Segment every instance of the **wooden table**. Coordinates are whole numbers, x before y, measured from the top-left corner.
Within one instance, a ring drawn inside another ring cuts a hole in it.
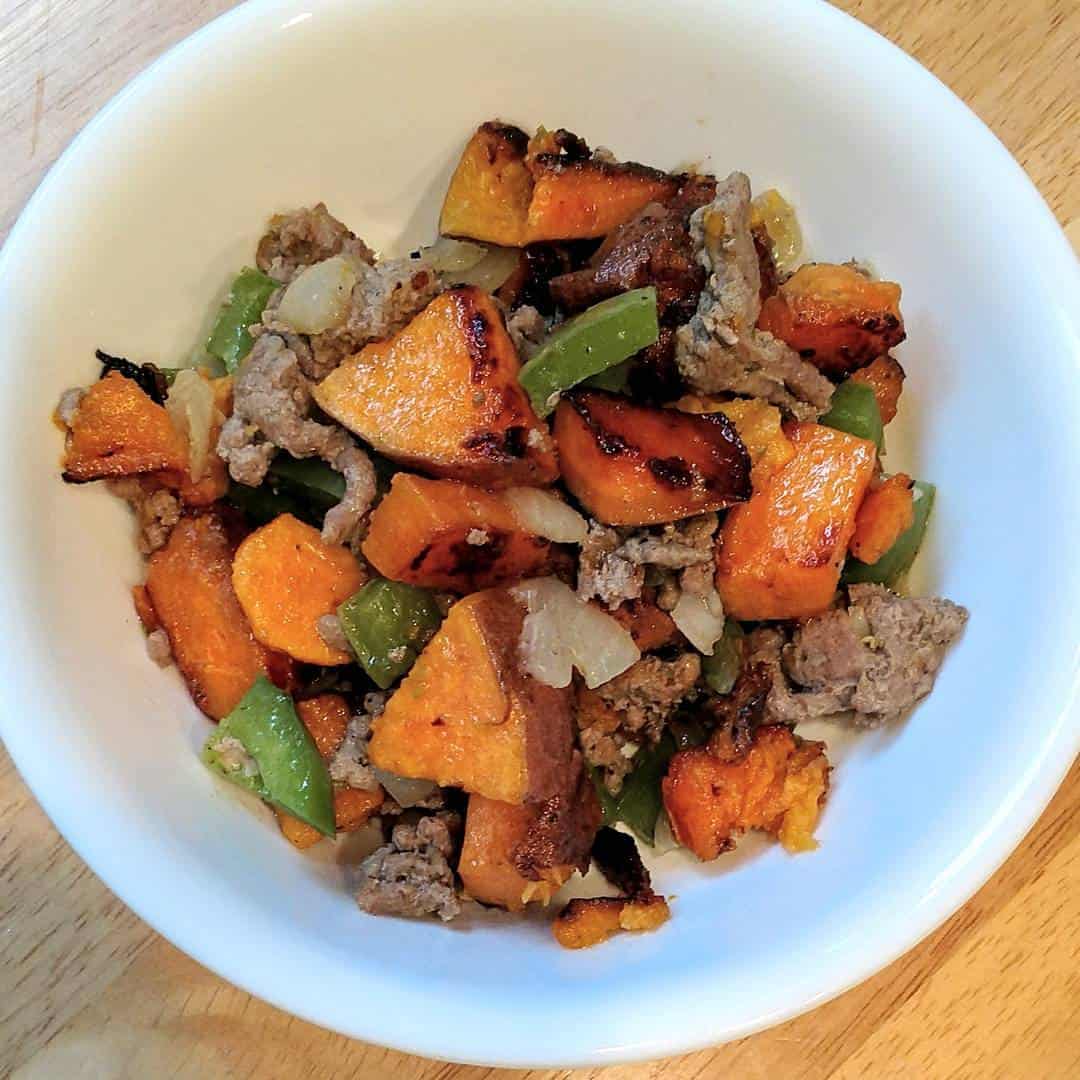
[[[49,1078],[106,1077],[342,1076],[379,1080],[479,1080],[499,1071],[438,1064],[354,1042],[301,1022],[224,983],[157,936],[108,892],[59,837],[0,750],[0,1074]],[[729,1046],[661,1063],[600,1070],[517,1073],[537,1080],[604,1075],[604,1080],[688,1080],[699,1077],[1078,1077],[1080,1065],[1080,764],[1076,766],[1039,823],[1006,865],[964,908],[916,949],[868,982],[810,1014]],[[992,127],[1031,174],[1072,239],[1080,247],[1080,1],[1070,0],[845,0],[844,7],[900,44],[950,84]],[[0,239],[5,235],[42,174],[75,133],[120,87],[164,49],[232,4],[225,0],[0,0]]]

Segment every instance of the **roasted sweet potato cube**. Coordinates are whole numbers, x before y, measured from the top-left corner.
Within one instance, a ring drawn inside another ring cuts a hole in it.
[[[187,443],[173,425],[164,407],[156,403],[133,381],[114,371],[91,386],[83,397],[73,418],[67,439],[62,477],[69,482],[82,482],[104,478],[129,476],[174,469],[179,475],[187,471]]]
[[[139,584],[132,587],[133,604],[137,615],[144,630],[148,634],[160,628],[160,623],[155,612],[147,590],[145,584]]]
[[[601,943],[620,931],[647,931],[657,929],[670,918],[669,905],[663,896],[653,894],[634,898],[601,897],[588,899],[576,898],[571,900],[555,919],[552,928],[556,941],[565,948],[578,949],[590,947]]]
[[[313,389],[314,397],[322,409],[389,458],[428,473],[492,487],[520,484],[545,485],[557,479],[558,471],[550,434],[537,418],[517,379],[519,359],[492,298],[477,288],[465,287],[443,293],[398,333],[386,341],[371,344],[347,360]]]
[[[784,726],[771,725],[758,729],[750,748],[740,754],[729,747],[701,747],[677,752],[662,783],[663,801],[676,839],[705,861],[735,847],[735,838],[748,829],[758,829],[778,837],[789,853],[811,850],[817,846],[813,835],[828,789],[830,768],[823,743],[800,740]]]
[[[723,523],[718,551],[716,585],[728,614],[740,620],[791,619],[817,614],[827,609],[833,598],[846,552],[855,527],[856,512],[871,481],[876,464],[876,445],[841,431],[811,423],[790,424],[786,433],[796,453],[747,504],[733,508]]]
[[[913,482],[910,476],[902,473],[890,477],[867,493],[857,512],[855,528],[850,545],[851,554],[864,563],[873,564],[879,560],[914,522]]]
[[[731,422],[721,413],[701,415],[639,405],[622,396],[599,391],[578,391],[563,398],[556,411],[554,430],[565,482],[572,493],[597,519],[608,524],[642,525],[666,522],[727,507],[750,497],[750,459]]]
[[[380,787],[374,791],[367,791],[338,786],[333,793],[333,800],[336,831],[341,832],[352,832],[362,827],[380,808],[384,800],[384,792]],[[322,833],[279,808],[274,809],[283,835],[298,849],[305,850],[324,838]]]
[[[349,549],[323,541],[318,530],[286,513],[251,533],[237,549],[233,567],[233,587],[258,641],[303,662],[334,666],[351,662],[353,656],[327,644],[316,629],[319,618],[332,613],[364,584],[368,575]]]
[[[889,355],[879,357],[865,367],[858,370],[850,377],[854,380],[866,383],[873,390],[883,423],[887,424],[895,417],[906,374],[903,368],[895,358]]]
[[[449,184],[440,217],[440,232],[448,236],[468,238],[505,246],[521,246],[527,243],[528,211],[533,185],[532,177],[525,164],[528,136],[518,128],[494,122],[481,124],[466,146]]]
[[[529,903],[548,904],[556,891],[573,875],[576,866],[568,864],[555,865],[539,871],[534,879],[523,876],[513,860],[514,851],[526,840],[530,827],[535,823],[542,804],[509,804],[474,794],[469,797],[464,839],[458,870],[466,890],[474,900],[519,912]]]
[[[867,364],[904,340],[905,334],[899,303],[901,294],[900,286],[892,282],[872,280],[849,265],[809,264],[802,267],[762,304],[757,326],[785,342],[830,377],[842,378]]]
[[[526,609],[504,588],[474,593],[456,603],[374,725],[368,753],[372,764],[402,776],[431,779],[443,786],[457,786],[502,802],[541,801],[561,792],[572,758],[571,689],[552,689],[522,671],[518,647]]]
[[[680,186],[679,178],[636,163],[616,163],[589,158],[575,159],[555,154],[542,153],[533,157],[530,162],[534,183],[527,219],[528,242],[592,238],[604,236],[631,218],[651,202],[664,200],[674,195]]]
[[[296,709],[299,717],[314,741],[322,757],[327,760],[337,751],[344,739],[351,716],[350,711],[344,697],[336,693],[325,693],[297,702]]]
[[[222,517],[212,512],[182,518],[174,529],[166,546],[150,557],[146,585],[155,614],[169,637],[172,653],[197,705],[216,721],[232,710],[260,673],[268,675],[278,685],[286,686],[292,681],[292,663],[257,642],[234,591],[232,581],[233,545]]]
[[[384,577],[416,585],[466,593],[535,575],[546,563],[550,550],[549,542],[523,529],[503,498],[496,494],[452,480],[432,480],[401,472],[394,476],[390,490],[371,516],[369,531],[362,548],[364,556]]]

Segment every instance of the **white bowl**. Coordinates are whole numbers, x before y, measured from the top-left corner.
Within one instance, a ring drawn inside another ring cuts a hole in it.
[[[1077,646],[1080,641],[1080,501],[1074,475],[1080,455],[1080,289],[1076,262],[1043,202],[1000,144],[945,88],[888,43],[826,5],[806,2],[558,2],[494,6],[484,2],[266,0],[237,8],[175,49],[132,84],[77,139],[36,194],[2,253],[0,315],[7,373],[0,395],[7,493],[2,509],[4,738],[22,774],[73,847],[124,901],[175,944],[231,981],[292,1012],[350,1035],[431,1056],[503,1065],[600,1063],[665,1055],[744,1035],[829,999],[911,947],[975,891],[1034,823],[1078,749]],[[570,128],[624,156],[668,167],[692,161],[749,172],[758,188],[777,185],[799,205],[812,251],[822,259],[865,257],[904,287],[908,386],[890,461],[939,483],[939,508],[921,568],[925,586],[971,606],[972,621],[928,701],[899,729],[847,742],[831,732],[838,766],[816,853],[791,859],[774,845],[700,866],[675,853],[657,861],[660,888],[675,895],[672,921],[656,934],[623,937],[583,954],[558,950],[542,922],[483,916],[460,928],[361,915],[328,862],[303,858],[281,841],[269,817],[211,777],[194,756],[207,727],[175,676],[148,663],[127,590],[141,575],[125,508],[102,492],[59,483],[60,438],[47,419],[61,389],[94,378],[93,348],[168,363],[192,346],[229,273],[248,260],[269,212],[321,199],[376,247],[404,248],[431,238],[450,166],[475,123],[491,117]]]

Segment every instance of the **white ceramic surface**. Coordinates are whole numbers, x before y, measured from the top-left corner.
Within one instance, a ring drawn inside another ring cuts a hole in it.
[[[965,901],[1021,839],[1076,754],[1080,565],[1071,548],[1080,523],[1075,464],[1080,456],[1080,287],[1076,262],[1050,215],[1017,165],[971,114],[923,69],[855,22],[818,2],[479,2],[269,0],[239,8],[172,51],[117,98],[76,141],[35,196],[5,248],[0,266],[0,326],[5,347],[0,409],[6,497],[0,505],[5,642],[0,669],[8,700],[0,727],[20,770],[64,836],[117,894],[177,945],[224,976],[282,1007],[344,1033],[433,1056],[496,1064],[608,1062],[667,1054],[743,1035],[824,1001],[904,951]],[[556,949],[543,923],[484,916],[461,928],[365,917],[343,891],[332,863],[304,860],[279,839],[269,817],[210,778],[193,753],[207,728],[175,677],[147,662],[127,591],[140,574],[125,509],[103,493],[58,482],[59,437],[47,418],[61,388],[93,378],[93,347],[166,364],[192,345],[229,273],[247,260],[268,212],[321,199],[375,246],[399,249],[430,238],[451,164],[473,125],[490,117],[568,127],[627,156],[668,167],[691,161],[749,171],[758,188],[777,184],[799,204],[812,250],[821,258],[867,257],[904,287],[909,379],[892,460],[940,484],[936,523],[920,569],[925,585],[970,605],[973,621],[930,698],[903,727],[846,744],[831,732],[840,759],[816,854],[790,859],[774,846],[701,867],[675,853],[658,861],[659,887],[678,896],[668,926],[577,955]]]

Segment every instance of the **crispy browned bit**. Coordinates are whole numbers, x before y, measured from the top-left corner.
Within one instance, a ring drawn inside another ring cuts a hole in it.
[[[556,941],[565,948],[572,949],[586,948],[601,943],[620,931],[645,931],[657,929],[670,918],[670,912],[666,898],[656,895],[631,899],[603,897],[599,898],[571,900],[553,922],[553,931]]]
[[[751,225],[751,235],[757,255],[761,280],[759,293],[762,303],[771,296],[776,293],[779,287],[779,275],[774,257],[772,241],[764,224]]]
[[[768,665],[762,662],[756,662],[745,666],[728,695],[710,699],[704,707],[711,714],[716,726],[716,731],[729,738],[739,753],[745,752],[752,743],[755,729],[764,721],[767,699],[773,684],[773,674]]]
[[[640,853],[633,837],[609,827],[604,827],[597,833],[592,850],[592,860],[608,882],[627,897],[636,898],[650,897],[654,895],[649,874],[641,859]]]

